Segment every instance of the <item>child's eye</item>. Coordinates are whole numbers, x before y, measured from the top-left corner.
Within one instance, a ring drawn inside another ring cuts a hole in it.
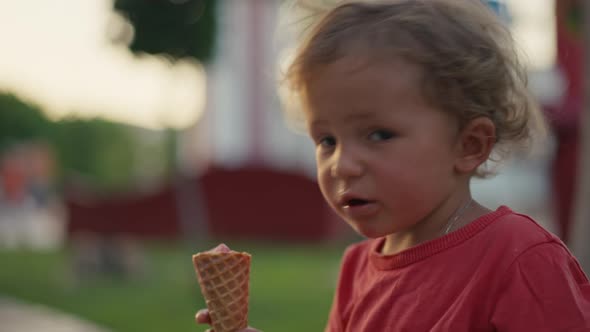
[[[335,138],[331,136],[326,136],[319,139],[318,144],[323,147],[326,148],[332,147],[335,146],[336,142]]]
[[[394,133],[388,130],[377,130],[372,132],[371,132],[368,137],[370,141],[382,141],[390,139],[394,137]]]

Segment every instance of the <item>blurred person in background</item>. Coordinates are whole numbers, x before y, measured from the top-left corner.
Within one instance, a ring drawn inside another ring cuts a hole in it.
[[[15,148],[5,150],[5,152],[0,156],[0,247],[15,247],[19,244],[21,231],[25,217],[25,210],[27,205],[28,197],[25,167],[22,151]]]
[[[54,191],[53,183],[54,171],[54,157],[49,145],[43,142],[23,141],[5,150],[0,159],[0,242],[9,247],[16,247],[16,246],[39,249],[53,248],[59,246],[63,238],[63,222],[61,218],[60,205]]]
[[[323,195],[330,205],[354,230],[369,239],[349,247],[344,254],[337,288],[326,331],[576,331],[590,331],[590,282],[563,242],[540,226],[531,218],[503,206],[493,211],[475,201],[470,190],[470,179],[492,175],[486,164],[494,152],[494,161],[530,144],[534,132],[542,132],[545,124],[540,110],[532,100],[527,89],[525,73],[514,50],[510,33],[494,14],[477,0],[401,0],[393,2],[346,2],[327,13],[311,31],[286,75],[294,91],[301,99],[310,136],[315,143],[319,185]],[[208,310],[200,310],[196,317],[198,323],[210,323]]]

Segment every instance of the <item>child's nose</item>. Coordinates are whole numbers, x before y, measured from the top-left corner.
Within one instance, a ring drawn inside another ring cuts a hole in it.
[[[345,151],[341,149],[334,156],[334,161],[330,169],[332,177],[343,178],[348,178],[362,176],[364,169],[362,162],[355,154],[350,151]]]

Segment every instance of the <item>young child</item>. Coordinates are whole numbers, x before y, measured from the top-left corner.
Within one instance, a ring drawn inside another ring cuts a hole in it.
[[[475,201],[470,194],[470,179],[491,173],[484,167],[493,152],[496,159],[530,141],[534,133],[543,129],[542,117],[527,93],[524,72],[518,61],[507,28],[478,0],[400,0],[384,2],[347,2],[330,11],[310,33],[288,72],[288,78],[301,99],[310,135],[315,142],[319,185],[330,206],[353,228],[369,239],[346,249],[338,284],[326,331],[590,331],[590,282],[575,259],[561,241],[538,225],[535,221],[504,206],[492,211]],[[197,322],[207,322],[207,311],[198,313]]]

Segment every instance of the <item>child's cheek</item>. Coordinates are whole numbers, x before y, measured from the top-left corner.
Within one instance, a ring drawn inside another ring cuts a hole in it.
[[[329,176],[329,173],[326,173],[327,170],[319,168],[319,165],[318,168],[318,184],[323,197],[333,208],[333,202],[334,196],[331,189],[332,187],[332,182]]]

